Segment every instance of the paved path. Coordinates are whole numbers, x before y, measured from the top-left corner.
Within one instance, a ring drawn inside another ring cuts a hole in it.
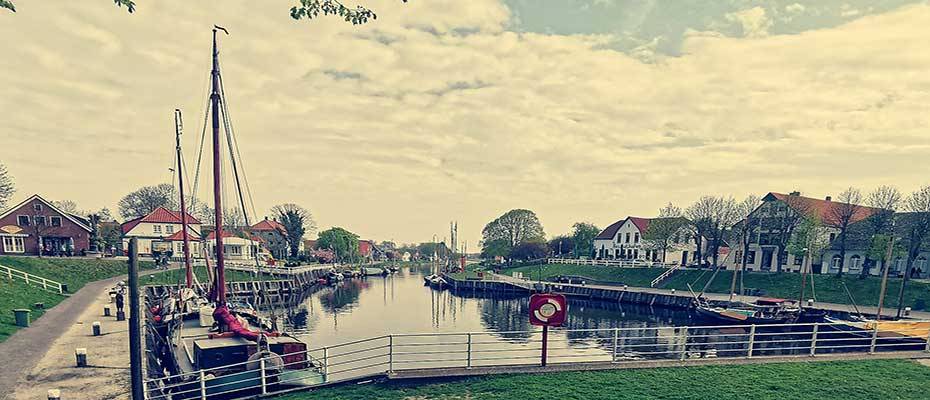
[[[672,296],[691,297],[690,292],[678,290],[673,293],[668,289],[649,288],[637,287],[628,287],[624,290],[621,286],[611,285],[605,285],[589,284],[585,285],[561,283],[545,282],[551,285],[570,286],[620,291],[652,293]],[[821,302],[815,302],[814,308],[840,312],[853,312],[852,305]],[[532,287],[535,281],[519,279],[509,276],[501,274],[492,274],[496,280],[503,281],[524,288]],[[703,297],[712,300],[729,300],[729,294],[713,293],[704,293]],[[912,311],[910,317],[923,320],[930,320],[930,312]],[[863,314],[877,314],[877,307],[873,306],[860,306],[858,308]],[[894,316],[896,313],[896,307],[884,307],[882,314],[885,316]],[[742,300],[752,302],[761,297],[754,296],[737,296]]]
[[[31,371],[51,347],[54,342],[73,325],[89,306],[95,302],[99,294],[108,287],[126,277],[115,277],[87,284],[76,293],[49,310],[29,327],[19,330],[6,340],[0,344],[0,355],[3,361],[0,365],[0,399],[7,400],[15,387],[28,371]]]

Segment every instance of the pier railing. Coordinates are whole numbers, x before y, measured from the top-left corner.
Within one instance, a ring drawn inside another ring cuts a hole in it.
[[[45,290],[61,294],[64,294],[64,287],[62,283],[44,278],[27,272],[1,265],[0,266],[0,276],[5,276],[11,280],[18,279],[22,280],[27,284],[41,287]]]
[[[554,258],[545,259],[547,264],[561,264],[582,265],[603,266],[629,268],[672,268],[678,265],[677,263],[667,263],[637,260],[614,260],[602,259],[598,260],[594,259],[576,259]]]
[[[145,399],[157,400],[198,399],[236,399],[301,390],[344,382],[383,377],[392,378],[423,378],[481,373],[510,373],[540,365],[543,339],[539,330],[525,331],[401,334],[380,336],[312,349],[302,352],[259,358],[246,362],[145,381]],[[881,326],[826,323],[759,325],[657,327],[631,327],[592,329],[552,329],[548,338],[547,358],[549,365],[574,366],[585,369],[616,368],[625,363],[637,363],[685,365],[698,360],[729,359],[803,358],[842,354],[908,353],[901,356],[930,356],[930,321],[903,321],[899,322],[882,322]]]

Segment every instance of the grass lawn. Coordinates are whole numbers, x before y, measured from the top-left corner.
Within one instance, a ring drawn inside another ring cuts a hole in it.
[[[48,257],[42,258],[1,256],[0,264],[63,283],[68,285],[68,292],[72,294],[89,282],[126,274],[128,269],[126,261],[73,258],[60,258]],[[32,308],[35,303],[43,303],[46,309],[53,307],[67,297],[43,290],[30,285],[19,279],[10,280],[4,275],[0,275],[0,341],[3,341],[19,328],[15,324],[12,309],[21,308],[32,309],[31,319],[36,321],[45,311]],[[153,263],[141,263],[142,268],[151,268]]]
[[[643,287],[648,287],[653,279],[666,270],[662,268],[627,268],[596,266],[556,264],[541,265],[543,279],[563,275],[583,276],[597,281]],[[850,303],[841,283],[845,282],[858,305],[877,305],[881,281],[880,277],[870,277],[861,279],[857,276],[846,276],[839,278],[832,274],[814,274],[814,284],[817,301],[843,304]],[[774,273],[746,272],[743,287],[763,289],[768,296],[796,299],[799,295],[800,285],[800,275],[793,273]],[[659,286],[668,289],[686,290],[689,284],[698,292],[712,276],[712,270],[682,270],[674,274]],[[930,284],[910,281],[905,292],[904,305],[917,310],[930,310]],[[708,289],[709,292],[728,293],[733,272],[721,270]],[[885,302],[886,307],[896,307],[901,279],[889,279]],[[540,270],[540,266],[526,266],[502,270],[506,275],[517,270],[531,280],[536,280]],[[805,297],[810,298],[811,290],[808,284]]]
[[[383,383],[329,388],[307,393],[297,393],[279,398],[283,400],[339,400],[472,399],[554,399],[617,400],[628,399],[751,400],[896,399],[930,399],[930,368],[907,360],[857,361],[763,364],[735,366],[705,366],[513,375],[467,378],[434,383]]]

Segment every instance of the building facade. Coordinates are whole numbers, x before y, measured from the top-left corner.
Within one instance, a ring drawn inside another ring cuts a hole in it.
[[[179,211],[173,211],[159,206],[148,215],[127,221],[120,225],[123,236],[123,245],[124,251],[128,251],[129,241],[133,238],[137,238],[139,255],[152,255],[153,251],[157,252],[172,251],[175,255],[176,244],[166,239],[183,230]],[[187,218],[188,229],[191,237],[201,237],[201,222],[188,213]]]
[[[603,230],[594,238],[594,254],[596,259],[637,261],[684,265],[697,264],[697,247],[693,240],[693,235],[687,226],[683,226],[672,236],[663,258],[662,246],[658,246],[644,238],[651,222],[656,219],[631,216],[615,222]],[[708,241],[704,240],[702,247],[706,250]],[[725,256],[727,248],[721,248],[721,254]]]
[[[78,255],[83,254],[90,249],[90,238],[92,230],[87,219],[60,210],[37,194],[0,214],[0,254],[11,255],[47,255]]]
[[[250,230],[252,234],[262,240],[270,253],[276,259],[286,259],[289,255],[288,233],[286,228],[282,224],[275,220],[267,218],[251,226]]]

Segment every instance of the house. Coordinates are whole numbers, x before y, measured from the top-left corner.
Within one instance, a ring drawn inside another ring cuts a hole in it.
[[[174,259],[180,261],[184,260],[184,232],[180,230],[171,235],[163,239],[163,241],[169,243],[168,247],[172,250]],[[203,243],[203,239],[199,236],[195,235],[191,233],[187,233],[187,237],[191,259],[201,259],[205,257]]]
[[[666,263],[672,263],[682,265],[697,264],[697,247],[693,239],[693,234],[684,226],[672,236],[669,247],[665,252],[663,261],[662,249],[644,238],[651,223],[659,218],[647,218],[631,216],[615,222],[599,233],[594,240],[594,251],[596,259],[621,260]],[[707,251],[709,241],[703,239],[702,248]],[[720,254],[725,255],[729,249],[725,247],[721,247]]]
[[[859,221],[850,225],[848,229],[845,258],[841,264],[841,254],[839,240],[834,239],[825,250],[822,257],[823,263],[821,270],[825,273],[838,273],[841,265],[844,273],[855,274],[866,274],[879,277],[884,269],[885,245],[874,249],[872,239],[875,228],[872,219],[881,216],[873,215],[868,218]],[[908,227],[919,217],[918,213],[907,212],[893,214],[896,230],[896,243],[903,248],[909,248],[909,240]],[[927,278],[930,274],[930,236],[921,245],[912,267],[914,277]],[[894,256],[889,275],[896,277],[902,276],[907,268],[907,256],[906,251],[901,251]]]
[[[164,251],[172,249],[172,243],[164,240],[182,230],[181,212],[173,211],[162,207],[158,207],[147,215],[124,222],[121,226],[123,237],[123,249],[128,252],[129,240],[137,237],[139,254],[151,255],[153,251]],[[192,237],[200,237],[201,227],[201,222],[188,213],[187,218],[188,229]]]
[[[90,250],[90,238],[92,230],[88,221],[82,217],[61,211],[39,195],[35,194],[13,207],[0,214],[0,254],[19,254],[38,255],[41,249],[42,254],[55,255],[67,255],[80,254]]]
[[[271,255],[277,259],[286,259],[289,255],[288,233],[286,228],[276,220],[265,217],[265,219],[251,226],[250,229],[253,235],[263,240]]]
[[[228,260],[239,261],[254,262],[256,254],[261,262],[268,259],[270,255],[261,238],[253,236],[247,238],[233,232],[223,230],[223,239],[224,259]],[[216,258],[216,233],[215,231],[208,234],[205,241],[208,251],[212,258]]]
[[[832,243],[836,237],[840,233],[838,215],[843,212],[838,208],[844,203],[834,202],[830,196],[820,199],[801,196],[800,192],[795,191],[788,194],[771,192],[762,197],[762,203],[748,215],[742,223],[749,223],[751,227],[745,240],[746,245],[745,260],[747,271],[784,271],[799,272],[806,261],[803,256],[796,256],[788,253],[787,244],[802,220],[806,218],[814,218],[820,221],[824,227],[824,241]],[[870,207],[860,206],[850,218],[850,226],[866,219],[881,210]],[[727,269],[738,269],[743,259],[743,249],[737,248],[734,252],[734,256],[728,259]],[[821,265],[821,254],[813,254],[811,260],[811,265]],[[743,238],[736,238],[742,243]]]

